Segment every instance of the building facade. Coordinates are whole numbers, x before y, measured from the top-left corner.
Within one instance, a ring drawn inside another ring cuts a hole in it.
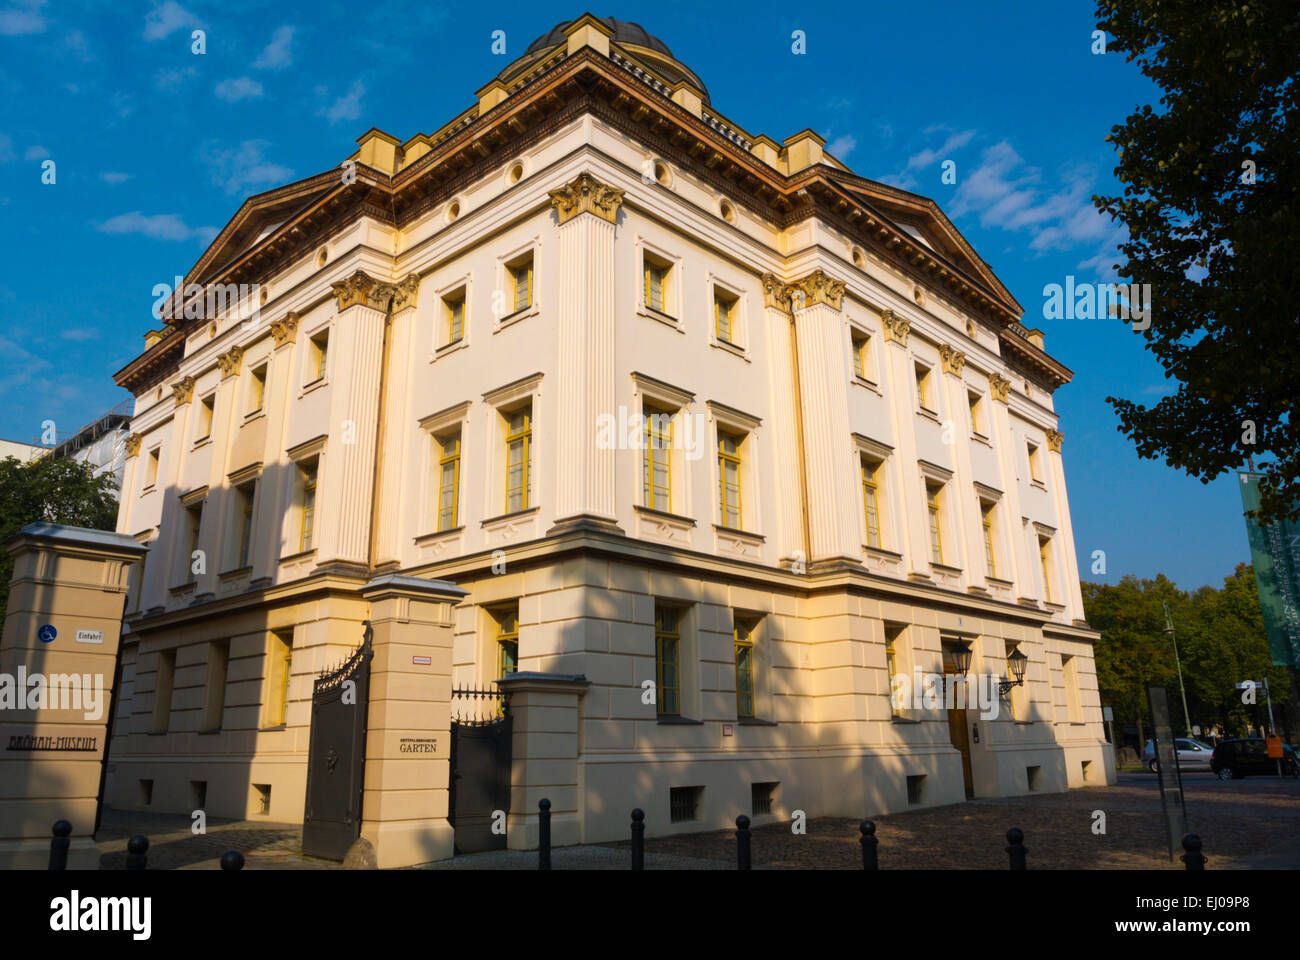
[[[931,200],[854,175],[808,130],[782,141],[747,133],[715,111],[703,82],[640,26],[584,15],[539,38],[444,128],[403,141],[372,128],[341,167],[248,199],[187,276],[186,285],[255,284],[256,313],[189,316],[178,293],[173,320],[116,377],[136,397],[118,528],[150,546],[129,602],[107,798],[113,805],[302,820],[312,678],[356,647],[369,609],[361,588],[384,573],[450,581],[468,593],[453,611],[453,682],[479,688],[514,670],[587,678],[575,711],[576,763],[549,795],[586,842],[624,837],[630,808],[643,807],[651,835],[724,826],[737,816],[851,815],[1113,781],[1092,657],[1096,634],[1084,622],[1053,392],[1072,376],[1019,321],[1022,309]],[[1028,666],[991,717],[890,695],[904,677],[960,672],[969,653],[968,675],[1009,676],[1008,657],[1024,655]],[[513,804],[536,803],[516,777]]]

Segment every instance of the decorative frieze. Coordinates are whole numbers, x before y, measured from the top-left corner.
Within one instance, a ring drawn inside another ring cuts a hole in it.
[[[138,455],[142,442],[142,436],[138,434],[129,434],[124,443],[127,458],[134,457]]]
[[[616,223],[617,214],[624,198],[624,191],[602,184],[589,174],[584,172],[563,188],[549,192],[552,203],[556,210],[559,224],[563,224],[583,213],[590,213],[611,223]]]
[[[1047,430],[1046,435],[1047,441],[1050,451],[1060,453],[1061,451],[1064,437],[1062,432],[1054,430]]]
[[[942,344],[939,349],[942,366],[944,372],[960,377],[966,360],[966,354],[947,344]]]
[[[195,387],[195,378],[192,376],[186,376],[175,382],[171,385],[173,393],[175,404],[179,406],[190,403],[192,399]]]
[[[1011,382],[999,374],[995,372],[989,374],[989,382],[991,394],[993,399],[1006,403],[1009,399],[1009,393]]]
[[[906,347],[910,326],[910,319],[895,314],[892,310],[887,309],[882,312],[881,317],[884,335],[887,342],[896,342]]]
[[[243,346],[236,345],[218,356],[222,379],[228,378],[237,374],[239,370],[245,350]]]
[[[270,327],[275,340],[275,347],[279,347],[295,341],[298,327],[301,318],[297,312],[291,311],[279,320],[271,322]]]

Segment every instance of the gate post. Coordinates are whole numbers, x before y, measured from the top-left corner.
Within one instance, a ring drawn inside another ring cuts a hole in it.
[[[361,591],[369,605],[373,631],[362,827],[360,835],[373,845],[378,868],[393,868],[450,858],[453,854],[454,831],[447,819],[449,806],[450,704],[454,608],[467,593],[449,582],[392,574],[372,579]]]
[[[551,800],[551,841],[554,847],[581,843],[580,800],[578,793],[578,726],[581,721],[579,705],[590,683],[585,676],[518,672],[496,681],[499,688],[509,696],[509,708],[513,719],[510,811],[507,821],[507,845],[509,849],[533,849],[539,846],[538,802],[544,798]]]

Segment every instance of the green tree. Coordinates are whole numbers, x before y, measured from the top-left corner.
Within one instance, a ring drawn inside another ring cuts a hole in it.
[[[1300,516],[1300,422],[1295,372],[1300,366],[1300,202],[1300,82],[1300,10],[1294,0],[1097,0],[1098,26],[1107,32],[1107,52],[1120,51],[1162,90],[1158,109],[1142,104],[1106,137],[1116,146],[1123,196],[1096,196],[1093,203],[1128,228],[1117,273],[1129,283],[1150,284],[1153,307],[1146,345],[1179,387],[1150,408],[1122,398],[1107,397],[1141,457],[1165,461],[1206,483],[1255,454],[1262,474],[1260,520]]]
[[[115,486],[111,475],[94,476],[92,466],[69,458],[45,456],[26,464],[10,456],[0,461],[0,542],[6,540],[32,521],[46,521],[105,530],[115,529],[118,508]],[[4,618],[13,566],[11,558],[6,551],[0,557],[0,624]]]

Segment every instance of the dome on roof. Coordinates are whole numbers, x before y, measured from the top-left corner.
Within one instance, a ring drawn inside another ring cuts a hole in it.
[[[701,90],[705,103],[709,102],[707,89],[695,73],[675,58],[667,44],[638,24],[609,17],[598,17],[597,20],[612,31],[611,41],[625,47],[640,48],[631,50],[632,55],[648,51],[654,56],[648,56],[646,65],[660,73],[672,84],[684,80]],[[576,21],[570,20],[561,22],[529,44],[524,53],[504,69],[497,77],[502,80],[541,59],[549,52],[567,42],[565,31]]]

